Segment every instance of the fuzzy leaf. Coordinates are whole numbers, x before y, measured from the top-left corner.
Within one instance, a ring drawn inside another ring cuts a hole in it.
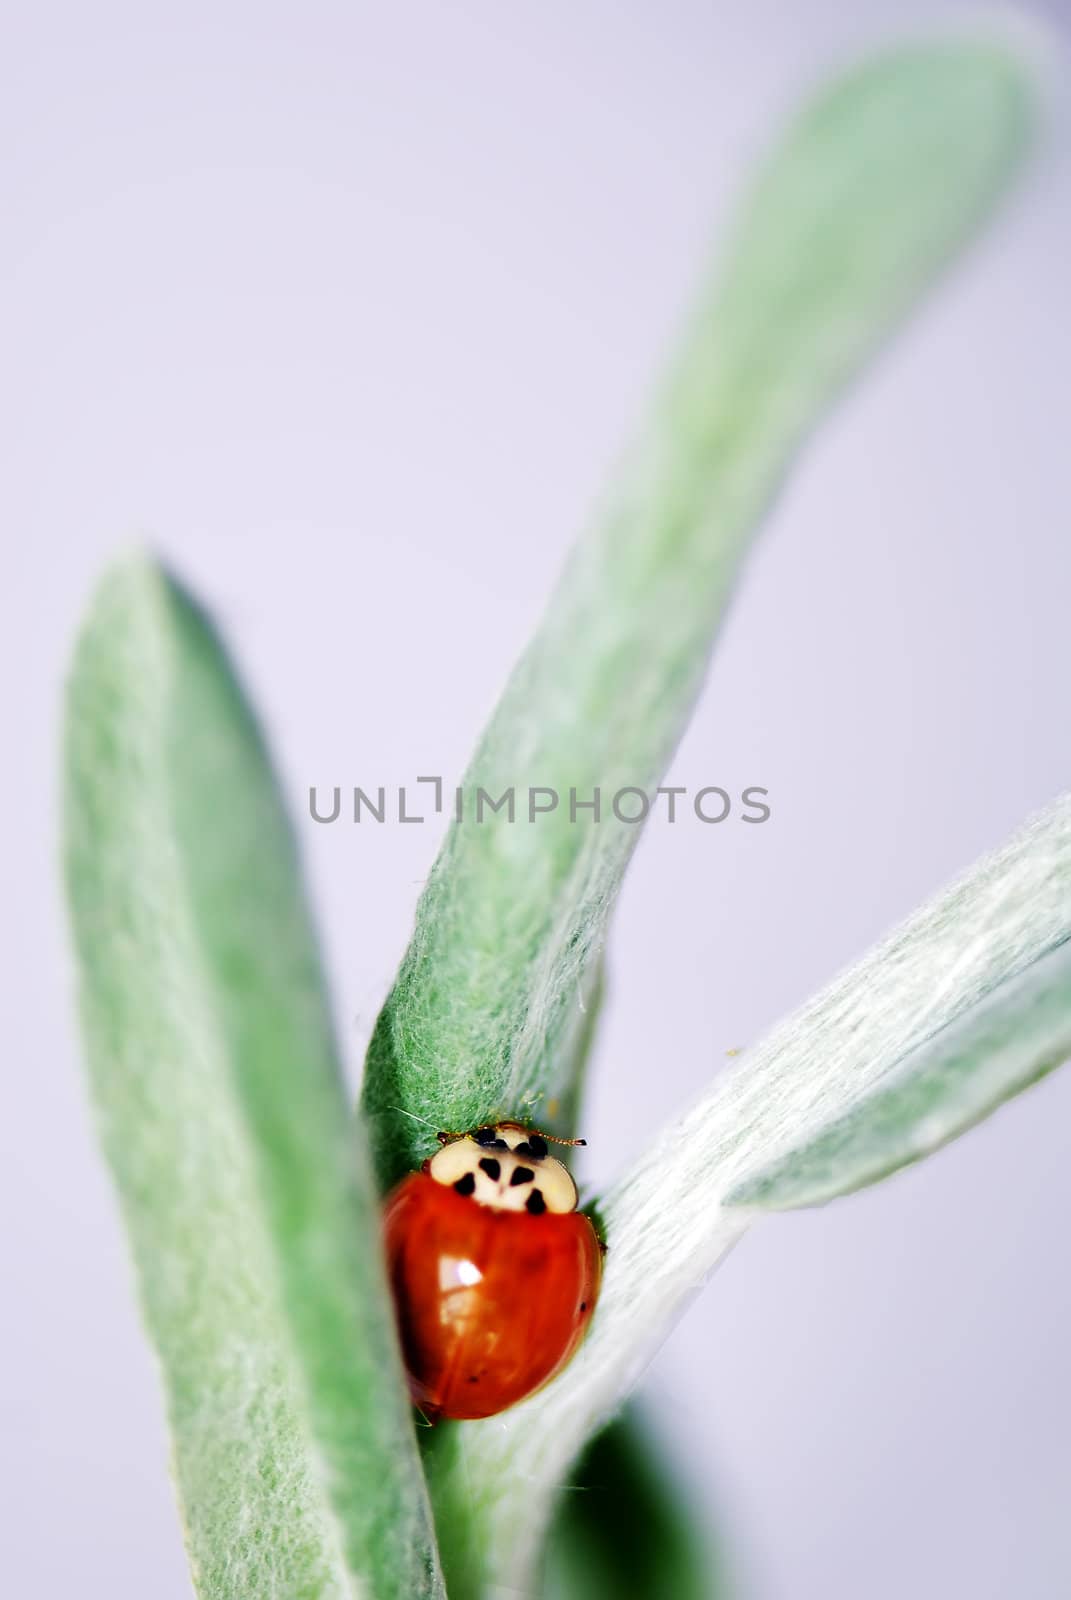
[[[998,985],[963,1016],[958,1017],[903,1058],[831,1123],[820,1127],[810,1137],[752,1173],[728,1194],[726,1204],[780,1210],[818,1205],[874,1182],[938,1149],[1071,1056],[1071,937]]]
[[[515,670],[465,778],[465,819],[450,831],[420,903],[413,940],[370,1045],[364,1093],[383,1184],[427,1155],[436,1129],[470,1127],[496,1114],[537,1115],[546,1126],[573,1097],[572,1037],[608,914],[640,828],[614,817],[611,800],[625,786],[652,795],[688,718],[746,549],[804,439],[865,361],[989,212],[1028,143],[1034,94],[1025,68],[998,47],[950,43],[883,54],[832,85],[787,132],[747,195],[723,262],[699,308],[652,418],[595,530],[575,550],[533,642]],[[554,789],[558,808],[529,822],[529,788]],[[495,801],[512,791],[518,815],[475,813],[481,789]],[[571,812],[571,797],[588,802],[599,788],[603,817]]]
[[[378,1237],[378,1207],[362,1137],[349,1113],[292,838],[261,738],[213,629],[179,588],[149,564],[133,563],[104,583],[78,651],[69,692],[66,752],[67,880],[80,969],[82,1012],[99,1127],[132,1243],[144,1313],[162,1365],[188,1549],[197,1590],[204,1600],[324,1600],[362,1595],[402,1600],[443,1594],[420,1464],[395,1345]]]
[[[698,1519],[674,1466],[666,1460],[654,1431],[633,1405],[590,1442],[561,1496],[548,1541],[544,1600],[727,1600],[731,1592],[729,1576],[711,1538],[700,1532]]]
[[[1071,796],[1066,796],[914,917],[725,1073],[702,1102],[669,1129],[600,1203],[609,1245],[603,1289],[588,1339],[561,1379],[503,1417],[455,1430],[452,1460],[444,1450],[434,1482],[437,1501],[461,1481],[475,1520],[468,1547],[486,1552],[478,1584],[521,1582],[535,1560],[549,1508],[575,1454],[620,1404],[690,1299],[756,1213],[734,1202],[773,1172],[795,1182],[794,1153],[820,1149],[821,1198],[834,1192],[825,1140],[846,1113],[852,1127],[866,1128],[865,1106],[885,1108],[876,1132],[847,1139],[841,1188],[849,1189],[948,1140],[1071,1053],[1071,995],[1067,942],[1071,937]]]

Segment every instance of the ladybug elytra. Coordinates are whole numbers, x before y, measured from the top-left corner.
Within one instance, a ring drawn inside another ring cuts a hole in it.
[[[548,1154],[547,1137],[514,1122],[502,1122],[459,1135],[439,1134],[443,1147],[390,1193],[384,1207],[386,1253],[411,1398],[430,1420],[483,1418],[498,1413],[534,1392],[564,1367],[575,1352],[589,1324],[601,1280],[602,1248],[591,1221],[577,1210],[577,1188],[566,1166]]]

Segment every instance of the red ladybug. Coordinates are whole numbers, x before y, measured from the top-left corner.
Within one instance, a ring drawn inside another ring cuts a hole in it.
[[[590,1220],[577,1211],[577,1189],[565,1165],[548,1156],[546,1138],[516,1122],[504,1122],[462,1135],[439,1135],[445,1146],[395,1187],[385,1202],[385,1233],[388,1264],[412,1400],[431,1420],[490,1417],[523,1399],[553,1377],[573,1356],[590,1322],[601,1279],[602,1248]]]

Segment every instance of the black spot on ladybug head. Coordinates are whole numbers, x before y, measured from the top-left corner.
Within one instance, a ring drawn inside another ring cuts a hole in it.
[[[508,1149],[506,1141],[499,1137],[495,1126],[488,1126],[475,1130],[472,1135],[475,1142],[485,1148]]]
[[[530,1154],[537,1160],[541,1160],[547,1157],[548,1151],[548,1144],[541,1135],[534,1133],[528,1136],[527,1142]]]
[[[450,1138],[428,1162],[425,1169],[430,1179],[495,1210],[524,1214],[526,1208],[533,1214],[569,1214],[577,1207],[577,1188],[567,1168],[554,1158],[522,1160],[510,1143],[515,1137],[519,1146],[527,1131],[501,1125]],[[529,1204],[536,1182],[539,1190],[534,1206]]]
[[[545,1212],[546,1206],[543,1195],[538,1189],[534,1189],[527,1199],[526,1204],[526,1208],[527,1212],[533,1215],[539,1215]]]

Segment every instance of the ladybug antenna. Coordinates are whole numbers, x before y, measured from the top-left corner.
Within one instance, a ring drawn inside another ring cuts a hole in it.
[[[558,1145],[572,1147],[584,1147],[588,1142],[582,1138],[567,1138],[533,1127],[530,1123],[517,1121],[503,1118],[499,1124],[487,1124],[487,1126],[497,1125],[535,1133],[547,1141]]]
[[[465,1137],[473,1130],[445,1130],[437,1128],[436,1124],[400,1107],[392,1108],[434,1130],[438,1141],[442,1146]],[[587,1141],[583,1138],[568,1138],[537,1129],[529,1130],[537,1133],[548,1142],[567,1147],[586,1147]],[[524,1130],[528,1125],[520,1123],[501,1123],[489,1122],[478,1125],[482,1128],[492,1128],[499,1125],[515,1127]]]

